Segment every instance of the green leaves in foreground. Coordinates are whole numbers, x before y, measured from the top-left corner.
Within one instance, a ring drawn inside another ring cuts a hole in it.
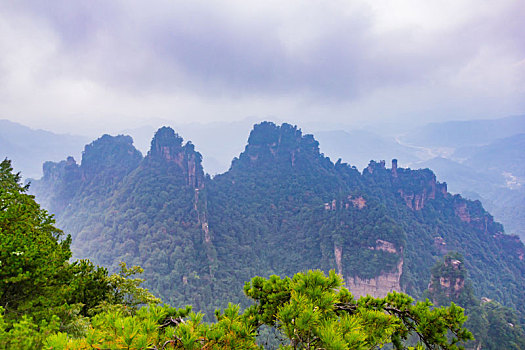
[[[15,349],[38,348],[41,343],[45,349],[260,349],[256,342],[257,330],[264,325],[272,326],[282,333],[286,343],[281,345],[281,349],[375,349],[391,343],[395,349],[462,349],[461,343],[473,338],[462,325],[466,318],[462,309],[454,305],[433,309],[428,301],[414,303],[412,298],[404,294],[394,292],[383,298],[363,297],[356,301],[347,290],[341,286],[341,278],[331,271],[327,278],[320,270],[296,274],[292,279],[273,276],[269,279],[257,277],[245,286],[245,293],[256,302],[242,314],[239,306],[230,304],[224,311],[217,310],[215,323],[202,323],[203,314],[191,312],[191,307],[180,309],[154,304],[136,309],[117,304],[91,317],[82,335],[76,335],[58,331],[58,317],[53,318],[53,322],[38,326],[29,318],[25,316],[8,331],[0,313],[0,345]]]
[[[64,333],[57,333],[49,337],[45,344],[45,348],[52,349],[235,349],[254,349],[259,348],[255,343],[255,329],[247,325],[239,313],[239,306],[231,305],[223,312],[217,312],[217,322],[212,324],[202,323],[203,315],[191,312],[191,306],[184,309],[175,309],[168,306],[159,306],[151,305],[141,309],[134,315],[128,315],[121,310],[108,311],[93,317],[91,326],[84,337],[75,339]]]
[[[454,305],[433,309],[429,301],[414,303],[409,296],[393,292],[383,299],[365,297],[355,301],[349,291],[342,287],[342,279],[332,271],[326,277],[320,270],[296,274],[293,278],[273,276],[268,279],[256,277],[244,287],[245,294],[255,302],[242,314],[239,307],[231,304],[223,311],[217,310],[215,323],[202,323],[203,315],[192,312],[190,307],[179,309],[158,305],[161,301],[140,286],[143,280],[130,277],[143,271],[140,267],[128,268],[122,263],[120,273],[108,276],[107,270],[95,266],[88,260],[70,263],[70,238],[60,239],[62,232],[54,227],[53,218],[25,193],[27,188],[20,185],[20,177],[12,173],[8,160],[0,162],[0,348],[23,349],[257,349],[256,333],[264,325],[276,328],[288,342],[283,348],[294,349],[375,349],[391,342],[396,349],[409,349],[406,344],[414,337],[417,349],[460,349],[459,343],[473,338],[463,325],[466,319],[461,308]]]
[[[54,316],[51,323],[44,322],[38,326],[26,315],[8,330],[0,313],[0,345],[15,349],[38,348],[41,343],[45,349],[257,349],[261,347],[256,344],[257,330],[264,325],[272,326],[282,333],[287,342],[280,347],[286,349],[375,349],[390,343],[397,349],[462,349],[460,343],[473,338],[462,325],[466,319],[461,308],[454,305],[433,309],[428,301],[414,303],[412,298],[404,294],[394,292],[383,298],[363,297],[356,301],[348,291],[341,286],[341,278],[331,271],[327,278],[320,270],[296,274],[292,279],[273,276],[269,280],[257,277],[245,286],[245,293],[256,302],[242,314],[239,306],[230,304],[224,311],[216,310],[216,323],[202,323],[203,314],[191,312],[191,307],[180,309],[154,304],[140,308],[135,308],[120,304],[106,305],[105,310],[87,319],[87,325],[81,335],[58,331],[59,318]],[[408,346],[409,342],[416,347]]]
[[[290,340],[288,348],[359,349],[373,349],[391,342],[396,349],[405,349],[407,340],[416,337],[417,347],[432,349],[461,349],[460,343],[472,339],[471,333],[462,326],[466,319],[462,309],[452,304],[448,307],[432,309],[432,304],[428,301],[414,303],[413,299],[404,294],[394,292],[389,294],[384,298],[373,298],[368,296],[355,301],[347,289],[342,287],[342,279],[332,271],[327,278],[320,270],[296,274],[292,279],[273,276],[268,280],[258,277],[246,284],[244,290],[247,296],[254,300],[255,304],[246,310],[246,317],[257,326],[264,324],[276,327]]]

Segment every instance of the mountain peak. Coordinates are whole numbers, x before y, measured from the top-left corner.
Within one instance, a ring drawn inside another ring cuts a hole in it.
[[[118,176],[123,176],[133,169],[137,167],[142,158],[142,154],[133,146],[133,140],[131,136],[123,135],[112,136],[105,134],[85,147],[82,157],[81,167],[85,178],[91,178],[98,175],[105,170],[110,170],[119,174]]]
[[[167,160],[175,159],[175,156],[181,152],[182,146],[183,138],[178,135],[171,127],[164,126],[157,130],[151,142],[151,147],[149,153],[150,156],[163,158]]]
[[[247,145],[244,152],[240,155],[240,159],[243,163],[247,162],[252,163],[265,160],[272,161],[277,160],[281,162],[290,163],[293,167],[299,155],[312,155],[315,157],[319,156],[319,145],[312,135],[303,135],[301,130],[291,124],[283,123],[280,127],[272,122],[263,122],[259,124],[256,124],[250,134]]]
[[[189,141],[183,145],[183,138],[176,133],[171,127],[163,126],[155,134],[151,142],[151,148],[148,154],[149,159],[161,160],[161,163],[171,166],[173,165],[184,173],[186,184],[195,188],[200,188],[204,186],[204,172],[202,166],[202,157],[200,153],[196,151],[194,145]]]

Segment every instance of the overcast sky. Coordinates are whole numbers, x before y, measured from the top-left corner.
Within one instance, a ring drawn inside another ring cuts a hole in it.
[[[0,117],[35,127],[62,132],[96,132],[118,128],[133,128],[160,119],[179,123],[241,120],[245,118],[272,119],[300,123],[344,124],[355,127],[365,123],[494,118],[525,113],[525,0],[463,0],[277,1],[130,1],[91,0],[87,1],[0,1]]]

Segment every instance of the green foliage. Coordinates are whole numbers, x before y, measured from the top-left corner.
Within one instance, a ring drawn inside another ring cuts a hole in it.
[[[0,164],[0,180],[2,185],[0,195],[0,224],[2,264],[0,271],[2,275],[0,317],[0,347],[14,349],[93,349],[257,349],[256,339],[257,329],[264,325],[276,327],[289,341],[288,348],[372,349],[392,342],[396,348],[403,348],[403,343],[413,332],[427,348],[456,349],[456,343],[469,339],[470,333],[461,327],[465,319],[461,310],[453,304],[449,308],[430,309],[431,303],[415,303],[406,295],[393,293],[382,299],[367,297],[355,301],[349,291],[342,287],[343,280],[332,271],[326,276],[320,271],[311,271],[282,279],[274,275],[267,280],[258,276],[244,286],[245,293],[256,302],[242,314],[238,305],[228,304],[227,308],[215,312],[216,323],[203,323],[204,314],[191,312],[191,307],[179,309],[160,304],[160,300],[141,287],[143,280],[132,276],[144,272],[138,265],[130,268],[123,262],[119,274],[108,275],[107,270],[97,267],[87,260],[70,263],[69,238],[60,242],[61,231],[54,227],[52,217],[39,207],[32,196],[25,194],[26,188],[19,184],[19,176],[13,174],[8,160]],[[22,288],[32,288],[30,295]]]
[[[113,291],[114,286],[109,279],[107,269],[94,265],[90,260],[78,260],[71,263],[68,270],[69,276],[67,295],[67,300],[68,304],[80,304],[81,308],[78,313],[83,316],[89,316],[97,306],[104,301],[109,299]]]
[[[202,323],[202,314],[191,313],[191,306],[183,309],[175,309],[168,306],[149,305],[138,310],[135,315],[130,315],[120,310],[107,311],[92,318],[90,327],[83,338],[73,338],[64,333],[56,333],[47,338],[44,347],[50,349],[150,349],[257,349],[258,347],[255,343],[255,330],[244,322],[238,306],[231,305],[223,312],[217,311],[217,322],[212,324]]]
[[[12,320],[24,314],[37,316],[39,318],[49,318],[52,314],[54,308],[65,302],[66,287],[64,283],[68,277],[68,266],[67,262],[71,255],[69,248],[71,241],[69,236],[60,241],[63,232],[53,226],[53,218],[35,202],[33,197],[27,194],[27,186],[20,185],[20,175],[12,173],[9,161],[5,160],[0,163],[0,304],[5,310],[5,316],[7,320]]]
[[[112,274],[107,280],[112,290],[112,292],[106,301],[110,305],[118,304],[130,309],[131,310],[137,310],[138,306],[149,304],[158,304],[162,301],[153,295],[147,289],[139,287],[145,280],[138,278],[130,278],[131,276],[143,273],[143,269],[138,266],[134,266],[128,269],[124,262],[120,262],[121,269],[118,274]]]
[[[278,328],[290,341],[288,348],[366,349],[371,349],[391,343],[398,349],[405,349],[407,341],[412,334],[419,338],[418,346],[423,346],[429,349],[462,349],[460,343],[472,339],[471,333],[462,326],[466,319],[462,309],[453,304],[448,307],[433,308],[429,301],[413,303],[413,299],[402,293],[390,293],[384,298],[363,297],[355,301],[347,289],[343,287],[341,278],[332,271],[327,278],[320,270],[296,274],[292,279],[273,276],[267,280],[259,277],[253,278],[251,282],[245,284],[244,293],[256,302],[246,310],[247,320],[258,326],[264,324]]]
[[[413,299],[404,294],[392,293],[382,299],[365,297],[355,301],[350,293],[343,287],[340,277],[332,271],[327,278],[320,270],[297,274],[292,278],[281,279],[275,276],[267,280],[256,277],[246,284],[245,291],[256,302],[242,314],[238,305],[230,305],[223,311],[217,310],[215,323],[203,323],[203,315],[192,312],[190,307],[178,309],[163,305],[152,304],[132,311],[123,307],[110,308],[90,318],[88,327],[82,335],[74,336],[70,333],[58,331],[58,317],[54,317],[51,323],[44,322],[37,327],[26,315],[7,332],[0,312],[0,345],[15,349],[30,349],[42,347],[48,349],[260,349],[256,342],[256,330],[265,324],[277,328],[289,342],[283,348],[294,349],[324,348],[329,349],[372,349],[391,344],[397,349],[414,349],[406,342],[412,334],[418,337],[417,349],[461,349],[460,342],[470,339],[471,335],[462,325],[466,318],[461,309],[452,304],[448,307],[432,309],[429,302],[413,303]]]
[[[468,324],[476,335],[476,343],[480,345],[483,349],[525,349],[525,331],[519,322],[515,311],[496,302],[491,301],[483,303],[477,307],[469,310],[470,315]]]
[[[525,347],[525,332],[520,324],[515,311],[487,298],[480,299],[475,297],[464,263],[464,259],[460,253],[449,253],[432,268],[432,277],[429,289],[425,294],[429,297],[438,305],[445,305],[451,302],[457,303],[464,308],[468,319],[466,326],[474,333],[475,340],[468,344],[468,348],[499,349],[520,349]]]
[[[24,315],[14,322],[10,323],[6,322],[4,316],[4,309],[0,306],[0,349],[16,349],[25,350],[41,348],[46,338],[58,331],[60,322],[58,316],[53,316],[49,321],[41,320],[39,324],[36,324],[31,316]]]
[[[475,297],[485,296],[517,310],[520,324],[525,323],[525,262],[519,258],[524,248],[521,242],[507,235],[479,203],[450,195],[430,170],[388,169],[383,162],[372,162],[361,174],[356,168],[341,162],[334,163],[322,154],[315,139],[289,124],[263,123],[254,127],[245,150],[233,162],[229,171],[213,178],[204,177],[199,155],[191,143],[183,144],[182,138],[169,128],[161,128],[153,139],[151,149],[146,157],[139,159],[128,141],[106,137],[96,141],[86,151],[86,159],[76,171],[77,180],[67,184],[78,184],[71,197],[62,197],[63,210],[56,212],[59,227],[72,234],[75,257],[92,259],[94,263],[106,266],[110,272],[118,272],[120,261],[143,267],[146,287],[171,305],[193,304],[195,310],[205,312],[204,320],[212,321],[214,308],[226,308],[229,300],[246,308],[250,303],[241,294],[243,282],[256,275],[266,277],[273,275],[293,276],[295,272],[316,269],[326,272],[335,268],[347,281],[375,279],[379,276],[396,276],[400,273],[400,289],[420,300],[430,280],[432,264],[449,251],[462,251]],[[121,155],[124,164],[116,166],[111,151]],[[109,242],[108,249],[98,249]],[[60,176],[55,182],[64,182]]]
[[[53,218],[35,202],[34,197],[27,194],[27,186],[20,185],[20,176],[13,173],[9,161],[0,162],[0,335],[2,348],[39,348],[47,334],[59,331],[66,332],[71,336],[82,336],[87,329],[89,322],[88,316],[98,313],[110,306],[136,310],[138,305],[160,301],[140,286],[143,280],[129,278],[134,274],[143,272],[141,268],[135,267],[128,269],[124,263],[120,274],[108,276],[106,269],[95,266],[88,259],[70,263],[71,252],[69,248],[71,237],[62,238],[62,231],[55,227]]]

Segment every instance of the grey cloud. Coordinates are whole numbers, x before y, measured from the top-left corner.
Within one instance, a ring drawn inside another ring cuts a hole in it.
[[[142,17],[134,10],[129,11],[125,8],[134,2],[122,2],[119,9],[113,2],[98,1],[88,2],[45,2],[35,1],[26,5],[33,15],[45,18],[58,33],[62,41],[64,54],[68,57],[72,74],[82,72],[115,85],[124,85],[141,90],[148,88],[167,89],[171,88],[192,89],[200,93],[243,93],[260,94],[305,93],[316,96],[349,98],[374,87],[410,82],[418,79],[439,64],[444,52],[431,51],[428,47],[412,47],[409,33],[399,33],[390,37],[373,37],[370,32],[371,22],[357,13],[349,17],[331,13],[321,14],[330,17],[318,19],[328,27],[323,29],[322,36],[308,41],[307,46],[299,55],[288,55],[286,44],[279,39],[277,29],[280,24],[275,18],[256,18],[250,23],[230,16],[224,11],[215,11],[214,6],[189,5],[178,8],[152,9],[152,18]],[[402,49],[407,46],[411,48],[408,52]]]
[[[433,104],[436,98],[445,98],[450,90],[450,110],[461,104],[453,99],[463,96],[451,90],[450,81],[470,67],[483,50],[517,61],[525,59],[525,47],[521,21],[524,13],[524,2],[510,2],[496,7],[496,15],[469,18],[458,25],[431,31],[413,25],[380,32],[375,30],[376,18],[366,3],[350,11],[342,11],[344,2],[331,8],[325,4],[311,5],[310,12],[302,19],[303,4],[287,10],[298,15],[282,14],[279,6],[275,6],[275,11],[250,12],[236,2],[162,1],[151,2],[129,1],[39,1],[3,2],[0,8],[46,26],[59,40],[57,51],[33,79],[65,77],[74,80],[91,80],[100,86],[137,97],[157,94],[194,95],[204,99],[225,99],[227,103],[236,103],[237,99],[262,98],[269,100],[288,96],[315,104],[364,104],[354,110],[361,111],[371,102],[361,103],[377,91],[393,90],[397,92],[433,95],[420,99]],[[500,97],[496,90],[493,95],[473,96],[470,100],[496,101]],[[523,69],[515,75],[516,85],[525,84]],[[418,113],[410,106],[402,106],[397,113]],[[302,42],[296,48],[287,39],[296,37]],[[521,106],[515,95],[516,91],[512,91],[512,104]],[[404,104],[410,103],[410,96],[399,96]],[[297,21],[298,29],[287,23],[291,19]],[[312,32],[300,30],[310,25],[313,20]],[[336,111],[344,111],[344,106],[339,106]],[[422,111],[433,106],[421,106]],[[470,85],[457,88],[468,90]],[[500,68],[487,66],[486,70]],[[250,106],[245,100],[241,106]]]

